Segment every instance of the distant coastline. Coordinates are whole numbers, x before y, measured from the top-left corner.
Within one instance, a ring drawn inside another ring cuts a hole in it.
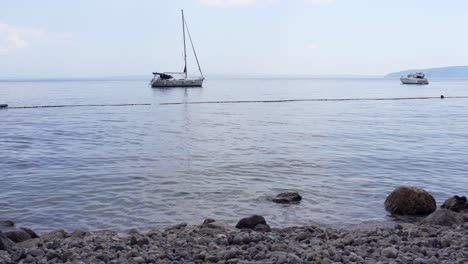
[[[251,74],[247,73],[235,74],[226,74],[218,73],[206,74],[206,79],[292,79],[302,80],[311,79],[346,79],[350,80],[355,79],[396,79],[408,74],[416,72],[423,72],[428,78],[443,79],[468,79],[468,66],[452,66],[450,67],[431,68],[421,69],[412,69],[395,72],[390,73],[386,75],[370,75],[348,74],[272,74]],[[102,81],[149,81],[151,78],[151,74],[143,75],[110,76],[97,76],[59,77],[47,77],[43,78],[37,77],[23,77],[19,76],[11,77],[0,77],[0,82],[71,82],[80,81],[84,82],[89,81],[97,82]]]
[[[389,73],[383,78],[394,79],[399,78],[402,76],[407,75],[411,73],[418,72],[422,72],[429,78],[433,78],[456,79],[468,79],[468,66],[450,66],[448,67],[429,68],[423,69],[413,69],[396,72]]]

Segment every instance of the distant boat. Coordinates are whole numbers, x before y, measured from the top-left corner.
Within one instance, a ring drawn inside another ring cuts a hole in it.
[[[204,78],[197,56],[185,18],[183,10],[181,10],[182,18],[182,26],[184,49],[184,68],[183,72],[153,72],[153,78],[151,81],[151,86],[154,87],[202,87],[203,82]],[[187,72],[187,62],[186,39],[185,28],[187,31],[191,45],[200,73],[200,77],[194,78],[189,78]],[[175,77],[172,75],[178,75],[181,77]]]
[[[403,84],[417,84],[424,85],[429,84],[428,80],[422,72],[418,72],[416,73],[407,75],[406,77],[404,76],[401,77],[400,80],[402,83]]]

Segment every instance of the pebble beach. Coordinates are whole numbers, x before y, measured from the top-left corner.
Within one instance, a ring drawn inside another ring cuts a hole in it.
[[[144,232],[134,229],[124,233],[107,230],[93,232],[57,230],[39,235],[27,228],[17,228],[12,220],[0,222],[8,230],[0,234],[0,263],[37,263],[41,264],[54,263],[82,264],[89,263],[111,264],[130,263],[269,263],[273,264],[294,263],[432,263],[466,263],[468,259],[468,227],[466,211],[468,203],[466,197],[454,196],[449,198],[438,209],[432,195],[420,188],[402,186],[391,192],[385,202],[385,208],[395,216],[395,221],[377,224],[363,223],[359,225],[337,227],[324,224],[279,228],[271,227],[263,216],[255,215],[240,219],[236,226],[230,226],[221,220],[209,219],[198,225],[181,223],[165,229],[152,229]],[[302,198],[298,192],[280,193],[271,202],[282,203],[300,203]],[[412,219],[412,223],[402,221],[401,219]],[[421,216],[419,212],[427,212],[427,216]]]
[[[389,227],[374,227],[355,229],[338,229],[318,225],[284,228],[274,228],[269,231],[259,231],[230,227],[216,221],[209,224],[195,225],[180,224],[165,230],[152,230],[144,233],[133,230],[124,234],[111,231],[88,232],[78,231],[71,233],[60,230],[44,234],[39,238],[30,239],[10,246],[9,251],[0,251],[0,263],[68,263],[72,264],[95,263],[270,263],[407,263],[466,263],[468,256],[468,224],[455,227],[439,227],[414,224],[399,224]]]

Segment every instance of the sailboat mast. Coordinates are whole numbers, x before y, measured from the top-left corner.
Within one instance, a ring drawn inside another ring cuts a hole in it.
[[[184,50],[184,68],[185,78],[187,78],[187,58],[186,49],[185,32],[185,24],[184,13],[183,9],[181,10],[182,16],[183,33]]]
[[[187,22],[185,20],[185,23],[187,31],[191,45],[192,49],[194,53],[195,57],[200,73],[202,77],[204,77],[201,68],[200,64],[198,60],[197,54],[195,50],[195,49],[191,36]]]

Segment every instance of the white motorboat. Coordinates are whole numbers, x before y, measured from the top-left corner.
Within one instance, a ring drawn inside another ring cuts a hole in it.
[[[429,84],[428,80],[422,72],[418,72],[416,73],[407,75],[406,77],[404,76],[401,77],[400,80],[402,83],[403,84],[418,84],[425,85]]]
[[[182,22],[184,49],[184,64],[185,66],[183,72],[153,72],[153,77],[151,81],[151,86],[154,87],[202,87],[203,82],[205,78],[204,78],[198,59],[191,36],[185,19],[183,10],[181,10],[182,16]],[[186,33],[185,35],[186,28],[191,45],[198,67],[200,73],[200,77],[193,78],[189,78],[187,72],[187,63],[186,38]]]

